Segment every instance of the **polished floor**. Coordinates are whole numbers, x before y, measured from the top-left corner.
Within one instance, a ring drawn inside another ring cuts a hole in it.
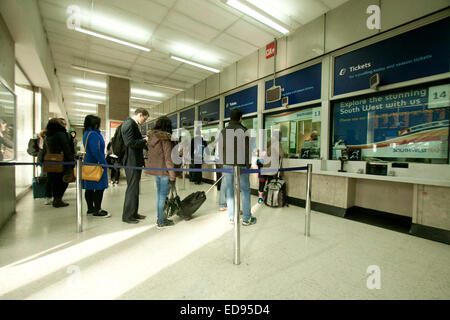
[[[180,221],[175,217],[175,226],[162,230],[156,230],[155,187],[152,177],[144,177],[141,184],[140,213],[148,217],[137,225],[124,224],[121,220],[125,183],[106,191],[103,207],[112,214],[112,218],[84,217],[84,231],[76,234],[75,191],[73,187],[69,188],[64,198],[71,206],[58,209],[44,205],[42,199],[33,199],[30,192],[17,204],[17,212],[0,232],[0,299],[278,299],[450,299],[450,250],[448,245],[317,212],[312,213],[311,238],[304,238],[304,209],[293,206],[277,209],[256,205],[256,198],[252,197],[254,215],[259,219],[256,225],[241,228],[241,265],[233,265],[233,226],[228,223],[227,214],[217,210],[217,190],[209,192],[207,201],[190,221]],[[181,198],[196,190],[207,190],[208,184],[197,186],[187,182],[185,189],[179,180],[179,191]]]

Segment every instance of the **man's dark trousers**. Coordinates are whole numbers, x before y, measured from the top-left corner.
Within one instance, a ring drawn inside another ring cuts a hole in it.
[[[138,213],[139,203],[139,187],[141,178],[142,170],[129,169],[125,169],[126,176],[127,182],[127,187],[125,197],[122,220],[126,220],[135,219]]]

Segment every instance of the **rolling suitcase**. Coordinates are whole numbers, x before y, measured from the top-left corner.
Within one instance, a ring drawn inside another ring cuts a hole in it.
[[[46,177],[35,177],[37,178],[33,178],[32,183],[33,196],[35,199],[38,198],[45,198],[46,189],[46,185],[47,179]]]

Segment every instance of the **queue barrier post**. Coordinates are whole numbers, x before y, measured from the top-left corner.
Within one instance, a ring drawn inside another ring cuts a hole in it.
[[[81,233],[83,231],[83,227],[82,206],[82,181],[81,172],[82,162],[81,158],[77,158],[76,161],[76,201],[77,223],[77,233]]]
[[[312,175],[312,164],[307,164],[307,174],[306,195],[306,204],[305,225],[305,236],[308,237],[310,236],[311,213],[311,195]]]
[[[237,166],[233,166],[233,170],[234,202],[234,264],[239,266],[240,262],[240,226],[239,222],[240,214],[240,173],[241,169]]]

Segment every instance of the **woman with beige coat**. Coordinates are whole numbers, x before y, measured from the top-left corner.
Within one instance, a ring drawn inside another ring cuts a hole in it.
[[[148,148],[146,164],[146,168],[175,168],[171,158],[172,149],[174,145],[171,140],[172,128],[171,120],[167,117],[160,117],[157,121],[153,130],[149,130],[147,133],[148,139],[147,146]],[[175,184],[176,176],[174,171],[150,170],[145,170],[145,174],[153,175],[155,178],[157,190],[157,227],[158,229],[167,227],[173,225],[173,221],[168,219],[163,216],[164,205],[169,189],[169,184]]]

